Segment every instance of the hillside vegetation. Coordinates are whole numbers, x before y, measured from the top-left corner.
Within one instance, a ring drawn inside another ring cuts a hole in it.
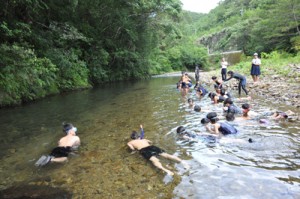
[[[149,0],[145,1],[135,0],[122,1],[118,0],[64,0],[56,1],[30,0],[22,1],[0,0],[0,106],[14,105],[44,97],[48,95],[76,89],[85,88],[111,81],[128,80],[146,78],[154,74],[180,70],[193,69],[196,64],[203,68],[208,68],[212,65],[208,62],[208,51],[215,53],[231,50],[243,50],[246,55],[250,55],[255,51],[259,53],[270,53],[275,50],[280,54],[288,53],[288,57],[295,57],[300,49],[300,0],[224,0],[208,14],[204,14],[182,11],[180,0]]]

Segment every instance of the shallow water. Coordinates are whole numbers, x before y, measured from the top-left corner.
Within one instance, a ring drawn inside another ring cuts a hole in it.
[[[175,134],[176,127],[183,125],[194,131],[205,131],[199,120],[205,116],[206,112],[196,113],[189,109],[186,103],[187,97],[192,97],[203,109],[221,111],[222,107],[211,105],[207,98],[199,100],[193,91],[184,97],[175,88],[178,77],[159,78],[137,82],[129,82],[106,85],[101,88],[76,92],[55,96],[20,107],[0,110],[0,122],[1,135],[0,156],[1,160],[0,171],[0,190],[15,185],[43,185],[64,188],[72,192],[75,198],[252,198],[300,198],[300,172],[299,123],[285,122],[271,122],[268,126],[260,125],[255,121],[240,122],[236,124],[240,133],[231,138],[246,140],[250,137],[256,141],[252,143],[211,144],[205,141],[189,142],[178,139]],[[131,154],[126,145],[128,137],[132,130],[138,130],[139,124],[144,124],[146,138],[152,140],[154,144],[164,149],[171,154],[175,154],[188,162],[191,167],[188,171],[184,170],[181,165],[161,158],[162,163],[177,173],[173,179],[169,179],[138,154]],[[35,168],[34,163],[43,154],[48,154],[62,135],[61,125],[63,121],[72,122],[78,129],[78,133],[82,142],[79,153],[69,158],[69,162],[65,164],[51,164],[41,168]],[[280,107],[257,97],[252,103],[256,112],[268,112],[275,107],[284,110],[293,108],[284,106]]]

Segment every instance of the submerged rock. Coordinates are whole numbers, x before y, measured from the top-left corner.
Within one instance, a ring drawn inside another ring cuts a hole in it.
[[[47,186],[23,185],[25,186],[11,187],[1,191],[0,192],[0,198],[7,199],[24,199],[28,198],[39,199],[71,199],[73,194],[65,190],[59,188],[55,188]]]

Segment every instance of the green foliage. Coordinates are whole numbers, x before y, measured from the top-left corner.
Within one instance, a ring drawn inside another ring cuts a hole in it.
[[[57,77],[57,70],[56,66],[52,64],[50,60],[46,58],[37,58],[34,53],[31,49],[26,49],[17,45],[9,46],[2,44],[0,47],[0,54],[2,55],[2,59],[0,61],[0,105],[9,105],[17,103],[24,101],[32,100],[43,97],[48,94],[56,93],[58,92]]]
[[[164,43],[168,43],[174,38],[179,39],[182,35],[175,22],[179,19],[181,10],[180,0],[151,0],[147,1],[133,0],[124,1],[114,0],[88,0],[84,1],[72,0],[63,0],[59,1],[53,0],[46,1],[40,0],[28,0],[24,1],[0,1],[0,38],[2,67],[0,71],[1,80],[0,105],[12,104],[35,99],[52,93],[57,92],[89,87],[90,84],[97,84],[111,81],[145,78],[149,77],[150,72],[172,71],[171,64],[167,58],[162,56],[157,59],[157,55],[164,52],[158,50]]]
[[[201,35],[201,43],[207,46],[209,45],[212,52],[219,51],[242,50],[248,55],[252,54],[254,52],[270,52],[276,50],[283,50],[291,52],[295,51],[293,44],[292,38],[300,34],[300,5],[299,1],[291,0],[225,0],[220,2],[220,5],[206,15],[201,17],[196,23],[198,28],[199,38]]]
[[[299,52],[300,50],[300,36],[296,36],[292,38],[291,37],[292,49],[293,49],[297,52]]]
[[[84,61],[79,60],[78,56],[74,50],[72,51],[65,51],[62,49],[50,49],[46,54],[49,59],[57,66],[59,66],[59,68],[58,75],[59,73],[58,83],[60,90],[70,90],[78,88],[84,88],[89,86],[88,79],[89,72]]]
[[[272,75],[277,74],[289,77],[291,81],[292,80],[296,77],[300,77],[300,73],[294,72],[295,68],[294,67],[298,64],[300,63],[300,55],[295,55],[284,52],[274,51],[270,53],[261,53],[262,60],[261,71],[263,76],[266,75]],[[243,61],[235,65],[230,67],[231,70],[236,71],[237,71],[242,74],[248,74],[250,73],[251,63],[252,57],[245,57]]]

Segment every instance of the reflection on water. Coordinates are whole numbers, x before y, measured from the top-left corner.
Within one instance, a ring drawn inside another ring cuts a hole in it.
[[[76,92],[48,98],[22,107],[0,110],[0,122],[1,136],[0,155],[1,159],[0,172],[0,189],[20,184],[41,185],[64,188],[73,192],[74,198],[224,198],[299,198],[300,177],[299,172],[300,163],[299,148],[299,131],[300,127],[298,123],[272,122],[267,126],[259,125],[255,120],[236,124],[240,133],[233,138],[248,140],[249,136],[256,141],[251,144],[212,144],[205,141],[189,142],[177,139],[175,133],[177,127],[181,124],[194,131],[205,131],[199,120],[207,113],[196,113],[188,108],[186,103],[187,97],[193,97],[203,109],[221,112],[222,106],[214,106],[205,98],[200,101],[193,91],[186,97],[182,97],[175,87],[178,77],[156,78],[148,81],[119,83],[105,86],[101,88]],[[131,154],[126,145],[131,130],[138,129],[139,124],[143,124],[146,132],[146,137],[169,153],[178,155],[189,162],[191,169],[187,172],[180,165],[161,158],[163,164],[179,174],[171,181],[138,154]],[[83,142],[78,154],[71,156],[68,163],[61,165],[52,164],[38,169],[34,167],[34,163],[40,155],[49,153],[62,135],[61,124],[65,121],[71,122],[78,127],[78,134]],[[252,101],[255,111],[260,112],[268,111],[272,108],[261,99]],[[289,107],[278,107],[284,110]]]

